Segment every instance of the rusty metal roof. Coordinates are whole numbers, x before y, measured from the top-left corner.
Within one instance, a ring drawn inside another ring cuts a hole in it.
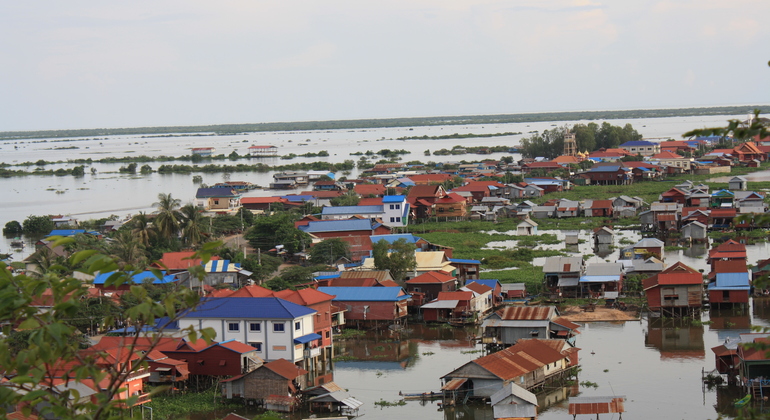
[[[521,341],[515,345],[501,351],[479,358],[473,362],[503,380],[507,380],[515,378],[538,369],[548,364],[556,362],[567,357],[539,339],[529,339]]]
[[[620,413],[625,412],[624,407],[625,396],[611,396],[607,397],[574,397],[569,399],[569,415],[586,414]]]
[[[515,306],[508,306],[496,312],[504,320],[549,320],[556,316],[555,306],[529,306],[525,307]]]
[[[446,390],[450,391],[459,389],[467,380],[467,378],[456,378],[458,379],[453,379],[447,382],[441,389],[442,390]]]

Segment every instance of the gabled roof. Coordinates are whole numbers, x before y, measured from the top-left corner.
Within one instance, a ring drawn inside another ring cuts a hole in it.
[[[164,271],[161,271],[162,278],[158,278],[152,271],[143,271],[132,275],[130,279],[133,284],[141,284],[148,280],[154,284],[165,284],[175,282],[177,278],[173,275],[166,275]],[[113,271],[112,272],[102,273],[96,276],[93,281],[93,285],[104,285],[109,278],[117,272]]]
[[[402,287],[319,287],[318,290],[328,294],[336,296],[335,301],[399,301],[411,298],[411,296],[403,292]]]
[[[417,284],[440,283],[445,283],[449,282],[456,281],[456,277],[455,277],[448,273],[441,271],[429,271],[404,282],[407,284]]]
[[[665,243],[659,240],[660,239],[652,238],[644,238],[634,245],[634,248],[660,248],[664,247]]]
[[[295,290],[287,289],[274,292],[274,296],[302,306],[307,306],[319,303],[333,300],[334,296],[312,288],[306,288],[304,289]]]
[[[467,289],[472,291],[478,294],[482,294],[493,291],[493,288],[489,286],[480,283],[474,282],[472,282],[467,284],[461,289]]]
[[[203,298],[200,305],[194,309],[186,312],[181,316],[185,318],[214,318],[263,319],[293,319],[315,313],[317,311],[274,297],[257,297],[253,298],[237,297],[226,297],[222,298]]]
[[[550,346],[541,342],[544,340],[532,339],[522,339],[516,344],[503,350],[497,352],[477,359],[472,362],[505,381],[518,377],[547,365],[566,358],[566,356],[555,350]]]
[[[385,185],[379,184],[356,184],[353,189],[356,193],[362,196],[375,195],[377,196],[384,195],[386,191]]]
[[[663,151],[653,156],[652,155],[651,159],[663,160],[664,159],[689,159],[685,157],[669,151]]]
[[[509,306],[495,312],[502,320],[550,320],[557,316],[556,306],[528,306],[524,307],[514,306]]]
[[[382,225],[380,223],[374,222],[368,219],[350,219],[348,220],[333,220],[311,221],[306,225],[302,226],[298,226],[298,229],[308,233],[327,232],[361,231],[372,230]]]
[[[713,261],[713,266],[712,273],[743,273],[748,271],[745,259],[729,259],[727,260],[717,260]]]
[[[282,358],[266,363],[262,367],[270,370],[288,380],[293,380],[300,376],[304,375],[309,372],[297,366],[293,363],[287,360]]]
[[[323,207],[322,211],[322,215],[345,215],[368,214],[378,214],[383,213],[383,205],[359,205],[355,206],[349,206]]]
[[[473,297],[473,293],[469,291],[448,291],[446,292],[439,292],[439,293],[436,299],[438,301],[470,301]]]
[[[214,188],[199,188],[196,193],[196,198],[205,198],[222,197],[226,198],[237,197],[241,195],[235,192],[235,190],[230,188],[216,187]]]
[[[473,279],[467,281],[469,282],[465,285],[468,285],[472,283],[478,283],[489,287],[494,290],[498,286],[502,288],[502,284],[496,279]]]
[[[257,285],[248,285],[236,290],[225,296],[218,296],[221,297],[273,297],[273,291]]]
[[[151,265],[161,268],[166,268],[170,270],[184,270],[201,264],[201,260],[198,258],[193,258],[196,252],[192,251],[182,251],[178,252],[164,252],[162,258]],[[220,257],[213,257],[212,260],[218,260]]]

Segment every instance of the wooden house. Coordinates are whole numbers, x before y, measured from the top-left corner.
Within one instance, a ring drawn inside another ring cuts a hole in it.
[[[699,313],[703,298],[703,277],[700,272],[680,262],[678,262],[655,275],[643,280],[643,288],[646,295],[650,310],[659,312],[664,316],[686,316]]]
[[[248,402],[253,402],[259,405],[267,406],[272,396],[289,397],[288,404],[274,398],[272,410],[285,412],[292,411],[298,406],[299,402],[300,391],[304,388],[305,381],[304,376],[309,373],[305,370],[284,359],[278,359],[263,365],[256,369],[244,374],[222,381],[222,397],[228,399],[240,398]]]
[[[411,296],[400,287],[319,287],[318,290],[328,294],[336,296],[333,301],[335,305],[346,309],[345,317],[347,323],[353,323],[360,325],[386,326],[403,321],[407,315],[407,304]]]
[[[471,305],[474,295],[472,291],[454,291],[452,292],[443,292],[439,293],[437,298],[421,306],[420,309],[423,315],[423,320],[427,322],[452,322],[463,323],[460,321],[467,317],[470,312]]]
[[[614,243],[614,232],[610,227],[603,226],[595,229],[593,233],[594,241],[595,245],[605,244],[608,245]]]
[[[583,274],[585,265],[583,258],[579,257],[547,257],[544,264],[543,269],[546,287],[553,293],[559,294],[563,296],[576,296],[580,278]]]
[[[576,201],[564,199],[558,200],[556,211],[555,217],[559,218],[572,217],[578,217],[580,213],[580,203]]]
[[[508,383],[514,383],[525,389],[531,389],[546,383],[551,379],[563,377],[569,369],[570,363],[570,358],[576,358],[578,353],[565,349],[561,351],[557,350],[565,345],[563,341],[559,343],[554,340],[527,339],[505,349],[477,359],[467,363],[441,377],[443,385],[442,389],[446,399],[455,400],[468,396],[475,399],[488,399]]]
[[[596,298],[616,299],[623,288],[623,265],[620,263],[593,263],[586,266],[585,271],[585,275],[581,276],[579,281],[580,285],[579,296],[588,296]]]
[[[664,253],[665,243],[655,238],[644,238],[638,242],[633,246],[634,258],[646,258],[649,256],[654,256],[659,259],[664,260]]]
[[[682,238],[696,240],[703,240],[707,239],[708,230],[708,226],[698,221],[693,221],[683,226],[681,230],[682,234]]]
[[[412,303],[419,306],[425,302],[429,302],[437,298],[440,292],[448,292],[455,291],[458,287],[458,281],[456,277],[448,273],[441,271],[429,271],[413,278],[405,282],[407,292],[413,296],[414,300]]]
[[[728,182],[728,189],[732,191],[745,191],[747,188],[747,182],[748,182],[746,178],[742,176],[733,176]]]
[[[746,142],[734,147],[732,154],[735,157],[741,162],[748,162],[756,160],[761,162],[767,160],[767,154],[758,148],[756,143],[752,142]]]
[[[519,386],[511,382],[506,382],[502,388],[493,394],[489,399],[493,409],[493,415],[495,419],[528,419],[535,420],[537,417],[537,409],[538,405],[537,398],[534,394]]]
[[[661,194],[658,201],[665,203],[677,203],[682,205],[686,205],[687,197],[687,193],[679,188],[675,187]]]
[[[734,208],[712,208],[709,213],[709,224],[712,229],[716,230],[720,230],[729,229],[733,227],[734,221],[738,211]]]
[[[481,261],[469,259],[459,259],[449,257],[448,261],[451,266],[455,268],[455,272],[460,284],[463,284],[473,280],[478,280],[480,269]]]
[[[583,207],[585,217],[612,217],[614,209],[613,210],[613,205],[611,200],[586,200],[586,201]]]
[[[713,271],[715,267],[714,264],[716,260],[742,260],[745,264],[747,256],[746,251],[746,246],[732,239],[728,239],[727,241],[709,250],[708,261]]]
[[[559,318],[558,311],[555,306],[530,306],[526,307],[508,306],[496,311],[488,316],[482,323],[482,335],[485,342],[509,345],[515,344],[518,340],[526,338],[561,338],[572,342],[576,333],[575,324],[562,322],[563,318]],[[557,331],[567,331],[567,333],[561,333]],[[555,327],[558,322],[559,327]]]
[[[493,302],[493,306],[496,306],[502,303],[503,298],[502,291],[502,284],[498,280],[494,279],[475,279],[467,281],[466,285],[470,285],[472,283],[478,283],[489,287],[492,291]]]

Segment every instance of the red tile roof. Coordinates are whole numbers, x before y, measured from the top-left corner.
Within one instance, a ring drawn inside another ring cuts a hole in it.
[[[492,288],[486,285],[481,284],[479,283],[473,282],[471,283],[466,285],[465,288],[469,289],[479,294],[483,294],[493,290]]]

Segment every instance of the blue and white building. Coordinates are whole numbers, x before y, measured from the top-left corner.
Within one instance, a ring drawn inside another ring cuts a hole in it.
[[[179,329],[190,327],[197,329],[212,328],[215,332],[215,341],[235,340],[250,345],[256,349],[256,354],[267,362],[282,358],[297,363],[302,362],[306,355],[306,344],[323,339],[315,332],[314,325],[315,310],[275,297],[226,297],[222,298],[204,298],[198,307],[185,313],[179,319]]]

